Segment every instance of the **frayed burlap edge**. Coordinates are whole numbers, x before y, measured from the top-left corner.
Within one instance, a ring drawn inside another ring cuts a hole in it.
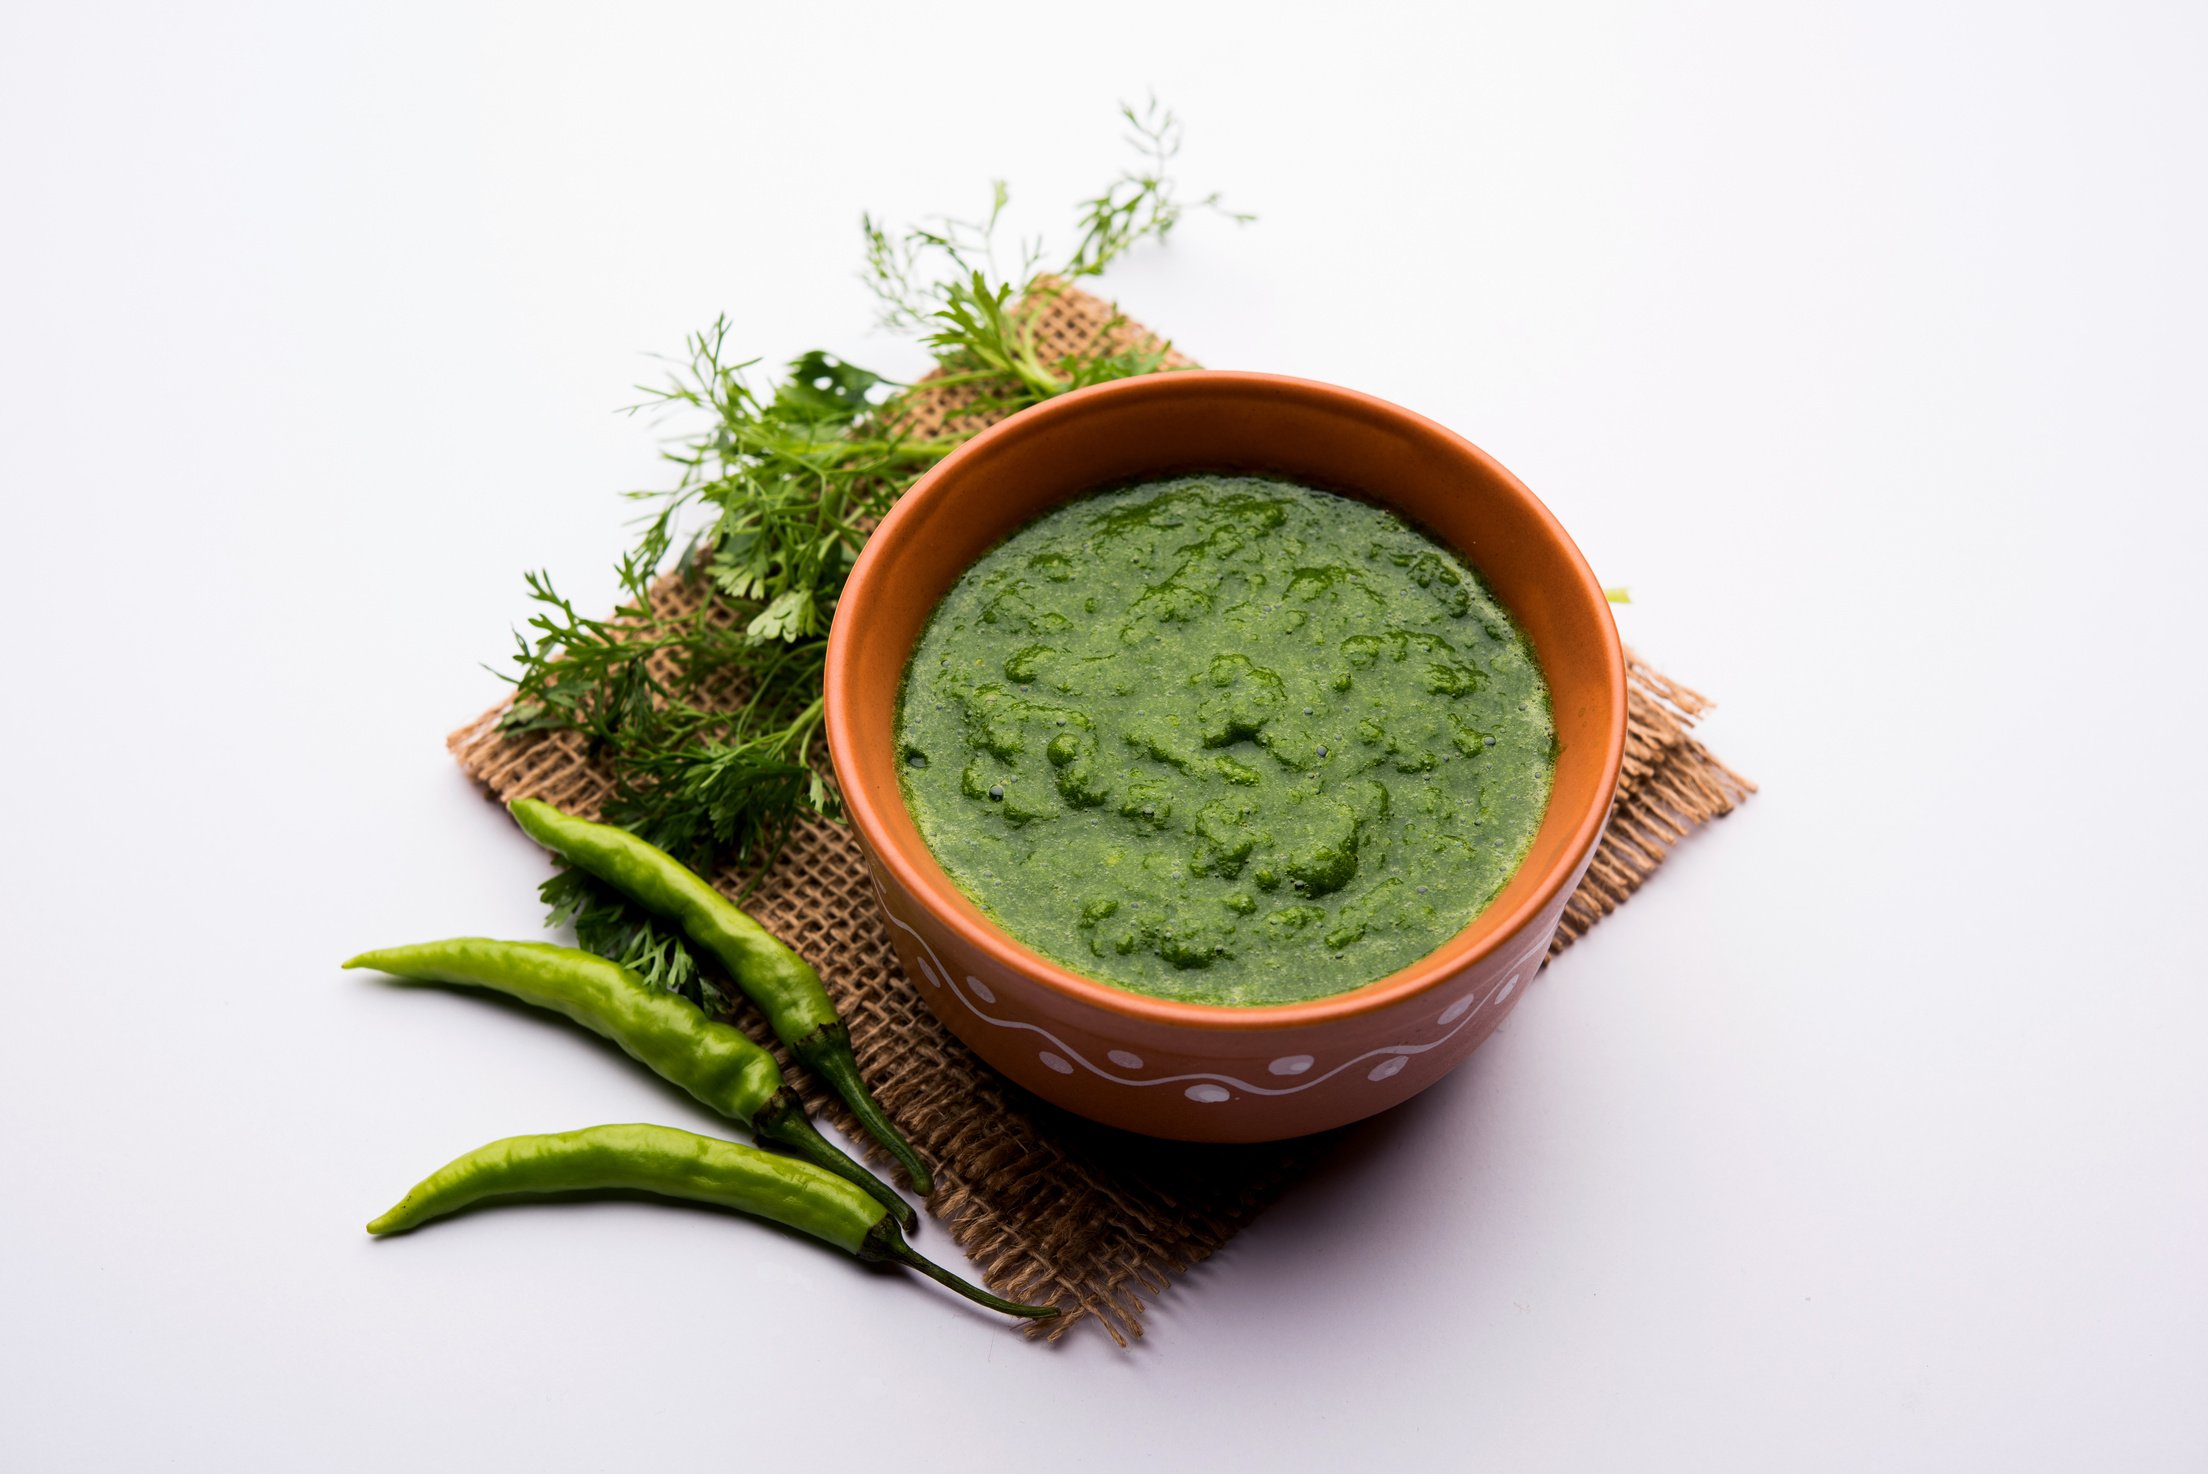
[[[1221,1246],[1323,1149],[1326,1138],[1244,1147],[1193,1146],[1131,1137],[1064,1114],[1009,1084],[969,1052],[926,1009],[899,969],[855,841],[840,824],[811,819],[797,826],[772,871],[763,877],[726,869],[712,879],[732,895],[750,885],[746,908],[818,968],[848,1023],[861,1067],[887,1112],[937,1170],[938,1189],[927,1205],[992,1289],[1011,1297],[1059,1303],[1067,1313],[1029,1331],[1054,1340],[1083,1320],[1095,1320],[1123,1347],[1140,1336],[1148,1299]],[[1588,875],[1568,904],[1552,957],[1630,897],[1690,831],[1731,811],[1753,788],[1688,733],[1708,702],[1634,658],[1629,665],[1629,742],[1617,805]],[[612,785],[576,735],[501,733],[502,702],[449,736],[448,745],[469,778],[500,803],[531,796],[594,817]],[[1031,304],[1038,341],[1049,357],[1158,343],[1099,300],[1054,284]],[[971,392],[923,390],[898,409],[907,432],[925,436],[981,423]],[[848,1140],[865,1141],[841,1105],[782,1057],[811,1111],[834,1122]],[[711,595],[699,584],[670,574],[655,587],[655,603],[668,615],[690,612]],[[741,1010],[732,1020],[781,1055],[765,1026]]]

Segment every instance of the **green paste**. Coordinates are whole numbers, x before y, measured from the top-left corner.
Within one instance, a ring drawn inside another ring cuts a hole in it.
[[[1044,515],[983,556],[944,597],[914,649],[896,720],[906,804],[942,868],[1013,937],[1073,970],[1144,994],[1209,1003],[1266,1005],[1334,994],[1385,976],[1439,947],[1488,904],[1520,864],[1547,804],[1556,747],[1547,689],[1525,638],[1464,562],[1393,515],[1361,502],[1274,479],[1203,475],[1090,495]]]

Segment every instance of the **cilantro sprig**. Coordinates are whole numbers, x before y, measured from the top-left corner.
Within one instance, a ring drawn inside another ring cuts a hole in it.
[[[578,732],[613,776],[607,816],[697,865],[729,858],[763,872],[802,816],[840,813],[821,749],[824,640],[846,579],[871,527],[913,481],[974,431],[915,437],[901,430],[894,399],[912,387],[819,350],[801,355],[776,376],[731,353],[726,318],[691,337],[666,381],[634,408],[669,414],[690,427],[666,449],[673,485],[628,494],[643,506],[637,537],[617,563],[622,601],[607,618],[582,615],[543,571],[526,575],[533,611],[517,638],[506,730]],[[1190,208],[1226,212],[1215,194],[1184,204],[1170,174],[1181,136],[1178,120],[1155,103],[1122,111],[1141,161],[1079,207],[1076,245],[1049,266],[1040,242],[1021,244],[1015,268],[999,271],[1000,227],[1009,193],[1000,180],[981,220],[938,218],[895,231],[864,217],[864,274],[887,326],[917,334],[934,359],[930,387],[966,387],[976,409],[1004,415],[1073,389],[1161,369],[1165,347],[1120,345],[1117,318],[1078,353],[1050,355],[1036,336],[1034,302],[1062,285],[1097,276],[1142,241],[1166,239]],[[656,936],[615,931],[631,923],[571,881],[545,897],[608,947],[680,992],[699,986]],[[687,611],[654,600],[653,585],[670,568],[707,583],[711,596]]]

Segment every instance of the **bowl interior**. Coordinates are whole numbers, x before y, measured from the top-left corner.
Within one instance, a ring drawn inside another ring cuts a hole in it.
[[[1266,375],[1193,370],[1127,381],[1069,395],[1005,422],[951,455],[907,493],[870,540],[839,608],[828,658],[829,740],[854,821],[883,857],[936,909],[983,933],[990,950],[1018,954],[1021,970],[1091,999],[1101,989],[1134,1010],[1186,1016],[1310,1016],[1452,972],[1575,877],[1608,812],[1623,752],[1623,659],[1607,603],[1585,560],[1545,507],[1508,472],[1460,437],[1399,407],[1330,386]],[[987,550],[1033,517],[1081,493],[1131,481],[1198,472],[1260,472],[1359,497],[1397,512],[1463,555],[1525,630],[1549,682],[1560,749],[1549,808],[1520,870],[1486,910],[1443,948],[1391,977],[1330,998],[1253,1008],[1165,1002],[1078,977],[1008,938],[937,868],[902,799],[894,756],[894,712],[908,654],[942,594]]]

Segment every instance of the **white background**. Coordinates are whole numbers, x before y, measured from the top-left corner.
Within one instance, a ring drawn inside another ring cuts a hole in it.
[[[0,1463],[12,1469],[785,1469],[866,1459],[930,1468],[2199,1469],[2208,1459],[2208,1182],[2199,774],[2207,22],[2192,4],[1741,4],[1388,7],[761,7],[9,6],[0,27],[0,771],[8,775],[0,1071]],[[1502,1034],[1445,1085],[1379,1122],[1161,1303],[1132,1354],[1087,1331],[1047,1350],[939,1293],[708,1213],[621,1203],[486,1212],[385,1244],[358,1229],[428,1166],[496,1135],[639,1117],[716,1130],[706,1114],[572,1028],[460,996],[404,992],[334,967],[358,947],[465,931],[536,935],[542,858],[459,778],[440,739],[487,703],[531,566],[603,605],[629,487],[659,483],[651,428],[613,413],[684,335],[726,309],[746,350],[777,360],[819,344],[907,373],[916,351],[870,332],[855,218],[975,207],[992,175],[1012,180],[1025,229],[1056,229],[1121,163],[1111,105],[1154,85],[1188,120],[1184,178],[1264,217],[1245,229],[1201,218],[1109,280],[1124,305],[1209,364],[1298,372],[1381,393],[1457,426],[1525,477],[1634,600],[1626,635],[1665,669],[1724,698],[1710,741],[1765,788],[1550,973]]]

